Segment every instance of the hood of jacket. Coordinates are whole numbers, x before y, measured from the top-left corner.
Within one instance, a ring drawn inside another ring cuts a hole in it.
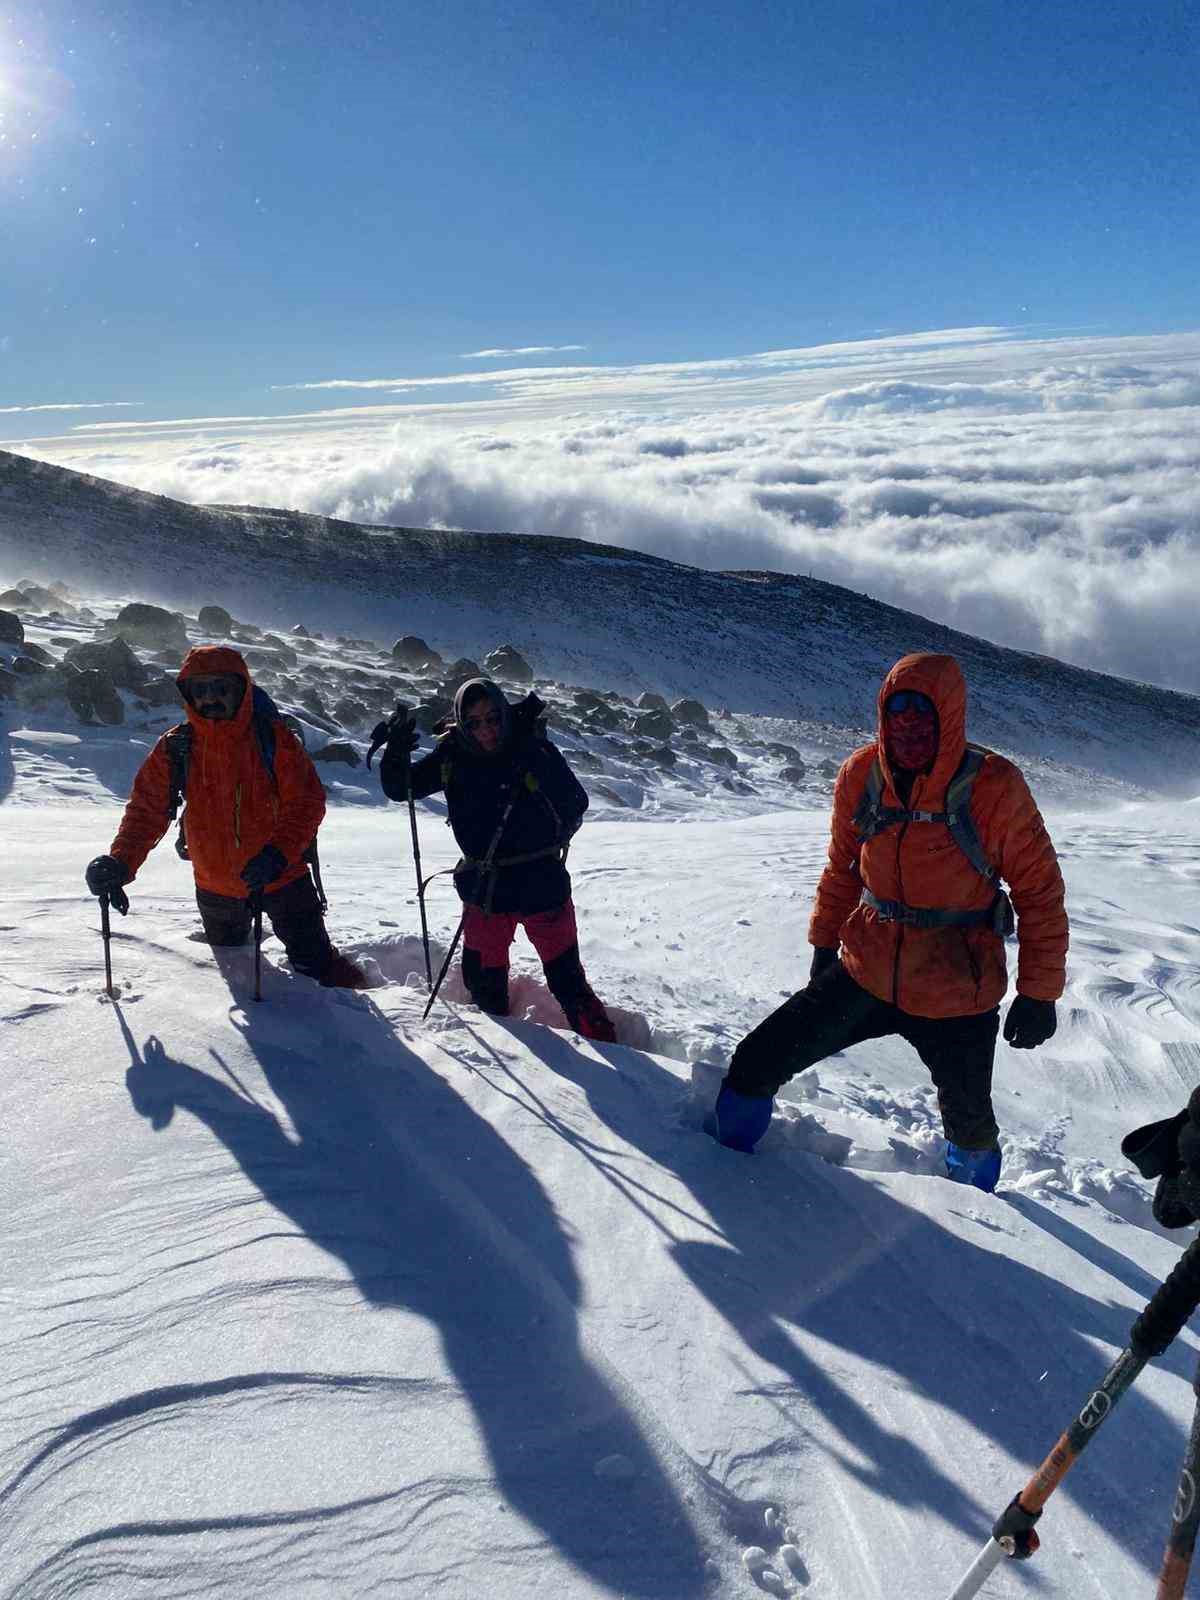
[[[187,717],[195,738],[226,743],[244,736],[250,731],[253,714],[253,687],[246,661],[236,649],[220,645],[202,645],[190,649],[175,680],[185,701]],[[186,686],[190,677],[214,675],[235,676],[241,679],[245,686],[241,702],[233,718],[228,721],[217,722],[199,715],[192,705]]]
[[[453,704],[453,726],[458,742],[468,753],[486,760],[488,756],[465,726],[464,717],[464,703],[482,693],[487,697],[490,707],[498,711],[501,717],[500,741],[494,754],[498,754],[509,746],[513,729],[511,708],[503,692],[494,681],[484,678],[473,678],[462,684],[456,692]]]
[[[886,748],[885,705],[891,695],[901,690],[918,691],[933,701],[938,719],[938,748],[932,767],[928,773],[919,774],[913,786],[911,804],[918,794],[939,795],[943,793],[961,763],[966,748],[966,683],[956,659],[948,654],[914,653],[900,659],[883,679],[878,698],[878,756],[885,781],[893,790],[897,791],[896,776],[889,762]]]

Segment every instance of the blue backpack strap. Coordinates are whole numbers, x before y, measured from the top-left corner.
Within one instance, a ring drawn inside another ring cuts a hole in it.
[[[185,722],[170,729],[163,737],[169,766],[168,819],[174,822],[185,800],[192,743],[193,731],[189,723]]]
[[[276,786],[275,761],[276,734],[274,725],[281,715],[276,704],[268,693],[256,684],[252,691],[252,719],[261,758],[273,786]]]

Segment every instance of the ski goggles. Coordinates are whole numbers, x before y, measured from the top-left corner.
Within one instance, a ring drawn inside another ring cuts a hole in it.
[[[915,713],[926,716],[934,715],[936,710],[933,700],[919,691],[897,691],[889,696],[885,703],[885,714],[890,716],[908,713]]]

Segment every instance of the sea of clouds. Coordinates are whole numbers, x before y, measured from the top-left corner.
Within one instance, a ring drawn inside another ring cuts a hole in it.
[[[463,401],[352,407],[293,416],[82,427],[69,437],[18,444],[23,451],[189,501],[284,506],[367,523],[562,535],[633,548],[701,567],[810,573],[987,638],[1131,677],[1200,692],[1196,629],[1200,590],[1200,339],[1012,341],[988,329],[935,351],[916,341],[871,341],[814,352],[771,352],[743,361],[632,368],[526,368],[455,379],[480,386]],[[406,389],[405,380],[331,379],[302,388]]]

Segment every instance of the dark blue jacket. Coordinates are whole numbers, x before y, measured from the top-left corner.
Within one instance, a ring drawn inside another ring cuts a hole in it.
[[[571,882],[560,852],[580,824],[589,798],[557,747],[535,733],[519,732],[504,748],[491,756],[473,752],[455,732],[444,735],[436,749],[408,767],[402,756],[384,755],[379,768],[383,790],[392,800],[407,801],[410,769],[414,799],[445,791],[449,823],[464,857],[455,871],[456,887],[462,901],[507,914],[530,915],[556,908],[570,898]],[[479,865],[487,854],[514,789],[517,795],[493,859],[493,871],[486,875]]]

